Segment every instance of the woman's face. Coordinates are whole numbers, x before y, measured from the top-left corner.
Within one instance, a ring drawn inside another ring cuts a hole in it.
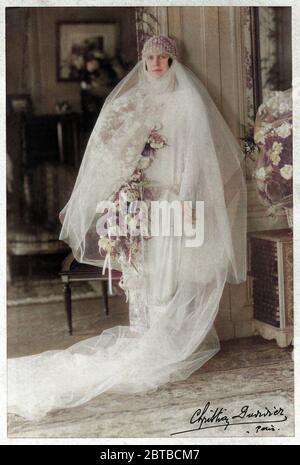
[[[154,77],[158,78],[164,75],[169,68],[169,62],[168,64],[169,56],[169,55],[165,53],[161,53],[159,54],[153,54],[149,55],[146,57],[146,61],[147,71]]]

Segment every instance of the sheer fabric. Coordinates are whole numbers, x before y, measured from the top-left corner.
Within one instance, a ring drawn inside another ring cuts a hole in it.
[[[186,234],[152,237],[143,243],[136,268],[123,265],[123,285],[129,297],[129,326],[115,326],[94,337],[78,343],[65,350],[53,350],[27,357],[8,360],[9,390],[8,410],[30,419],[38,419],[55,408],[69,408],[84,403],[107,390],[120,393],[137,393],[157,389],[166,383],[185,379],[217,353],[220,347],[214,324],[225,283],[240,283],[246,279],[246,188],[241,166],[242,154],[239,146],[201,81],[174,58],[171,68],[159,79],[152,78],[145,70],[145,61],[140,61],[107,98],[89,141],[71,197],[60,215],[63,221],[60,239],[68,243],[78,261],[100,266],[104,260],[99,254],[97,233],[95,227],[100,214],[96,212],[98,201],[111,198],[135,169],[148,136],[153,127],[158,127],[168,143],[146,171],[156,189],[156,200],[204,202],[204,243],[198,247],[186,247]]]

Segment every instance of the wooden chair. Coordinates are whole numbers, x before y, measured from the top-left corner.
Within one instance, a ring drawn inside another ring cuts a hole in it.
[[[69,334],[73,335],[72,318],[72,308],[71,287],[71,283],[78,281],[101,281],[104,301],[105,314],[109,315],[107,281],[108,283],[108,274],[107,269],[104,275],[102,275],[103,268],[81,263],[76,260],[71,252],[64,260],[62,264],[62,270],[59,274],[64,285],[64,300],[68,326]],[[122,276],[121,271],[113,270],[112,271],[112,280],[119,282]]]

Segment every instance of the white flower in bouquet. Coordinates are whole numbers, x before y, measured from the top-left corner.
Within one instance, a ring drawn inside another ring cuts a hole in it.
[[[280,169],[280,173],[283,178],[287,180],[290,180],[292,178],[292,174],[293,170],[292,165],[288,164],[286,164]]]
[[[137,227],[138,223],[138,219],[132,216],[131,216],[128,222],[127,222],[130,232],[135,231]]]
[[[271,131],[272,129],[272,124],[268,123],[262,122],[260,127],[259,130],[256,130],[254,136],[254,140],[256,144],[264,144],[267,133]]]
[[[111,251],[115,244],[115,241],[110,238],[107,237],[107,236],[103,236],[99,239],[98,243],[99,247],[100,248],[108,252],[112,252]]]
[[[124,188],[120,193],[123,198],[127,200],[127,202],[131,202],[137,200],[139,200],[139,193],[137,190],[133,190],[129,188]]]
[[[109,230],[109,235],[112,236],[119,236],[120,234],[120,227],[118,225],[114,224],[110,225],[109,224],[108,232]]]

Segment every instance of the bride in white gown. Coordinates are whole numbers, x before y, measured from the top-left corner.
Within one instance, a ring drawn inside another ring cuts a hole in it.
[[[88,144],[70,200],[60,214],[62,225],[60,239],[68,243],[78,261],[99,266],[104,265],[99,250],[106,252],[105,266],[110,270],[114,260],[118,260],[123,272],[121,284],[129,300],[129,326],[116,326],[104,331],[99,335],[77,343],[65,350],[52,350],[35,355],[8,360],[8,411],[36,420],[55,408],[69,408],[84,403],[107,390],[120,393],[136,393],[158,388],[166,383],[185,379],[220,350],[218,337],[213,325],[217,313],[225,282],[238,283],[246,280],[246,188],[240,163],[242,156],[239,146],[201,81],[177,59],[176,43],[166,36],[154,36],[144,44],[142,59],[106,99]],[[115,237],[106,238],[99,234],[99,220],[104,213],[98,208],[104,200],[114,201],[119,192],[133,193],[132,187],[145,181],[142,198],[149,207],[151,200],[177,201],[177,207],[184,205],[184,222],[200,221],[198,205],[204,201],[204,240],[202,245],[188,246],[186,229],[181,236],[173,234],[175,223],[171,221],[171,234],[134,239],[122,247]]]

